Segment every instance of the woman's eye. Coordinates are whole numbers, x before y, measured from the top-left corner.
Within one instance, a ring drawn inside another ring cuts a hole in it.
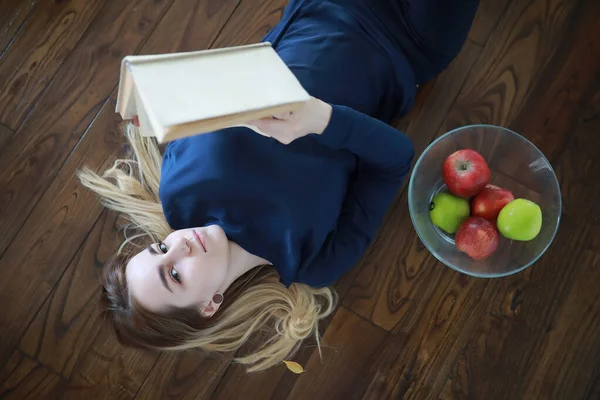
[[[169,272],[170,275],[176,282],[181,283],[180,281],[180,277],[178,271],[173,268],[171,268]]]
[[[164,254],[166,254],[168,250],[167,246],[162,242],[159,242],[158,245],[159,250]]]

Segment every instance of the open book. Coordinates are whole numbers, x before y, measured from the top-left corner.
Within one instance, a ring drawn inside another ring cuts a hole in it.
[[[249,121],[297,110],[309,100],[310,96],[280,58],[269,43],[191,52],[154,55],[128,56],[122,60],[116,112],[124,119],[131,119],[138,115],[142,135],[155,136],[160,143],[233,126],[244,126]]]

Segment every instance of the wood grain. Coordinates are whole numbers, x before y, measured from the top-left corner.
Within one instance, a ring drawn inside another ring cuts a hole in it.
[[[456,358],[482,311],[481,304],[485,304],[488,299],[486,288],[490,281],[465,276],[438,264],[441,271],[438,278],[430,283],[437,288],[432,294],[424,294],[422,309],[402,319],[393,331],[395,336],[381,354],[374,368],[373,379],[365,396],[366,399],[394,398],[421,399],[436,396],[442,391],[445,380],[440,380],[440,376],[444,377],[451,371],[447,360]]]
[[[564,210],[561,227],[553,245],[545,256],[525,273],[496,283],[486,289],[495,295],[481,323],[456,361],[444,391],[447,398],[548,398],[591,399],[598,393],[597,376],[593,375],[600,358],[600,347],[594,333],[600,323],[600,308],[593,282],[598,282],[599,213],[593,202],[600,194],[600,187],[594,173],[600,166],[596,156],[600,143],[597,133],[600,128],[600,77],[598,70],[600,39],[597,23],[600,5],[589,3],[575,15],[574,28],[538,80],[538,86],[529,97],[528,102],[537,105],[524,107],[516,122],[548,155],[557,173],[563,194]],[[495,372],[506,369],[524,372],[509,378]]]
[[[506,124],[503,115],[516,114],[531,91],[531,86],[525,90],[513,86],[515,82],[531,82],[535,80],[552,55],[553,51],[546,51],[547,60],[534,60],[539,69],[519,65],[523,62],[520,47],[508,45],[517,38],[530,44],[541,54],[543,49],[552,47],[546,43],[547,36],[539,37],[536,31],[529,28],[533,26],[545,26],[550,22],[543,19],[556,20],[556,13],[561,15],[566,12],[567,5],[561,8],[558,4],[553,4],[554,9],[561,10],[554,13],[548,12],[546,3],[535,3],[537,7],[527,6],[526,18],[515,18],[517,11],[523,12],[523,2],[513,4],[499,25],[504,36],[498,34],[489,40],[473,70],[437,133],[439,135],[457,127],[474,123],[490,123],[500,125]],[[405,192],[398,200],[380,233],[377,253],[371,251],[374,259],[366,263],[348,294],[344,304],[366,317],[391,329],[403,314],[398,307],[407,301],[404,295],[399,294],[399,286],[404,276],[407,281],[403,294],[414,282],[426,282],[432,279],[428,276],[436,271],[423,263],[428,254],[415,233],[407,211],[407,193]],[[496,97],[498,93],[506,91],[509,86],[516,88],[510,102],[495,103],[487,100]],[[566,21],[562,18],[563,26],[552,26],[553,37],[559,42],[561,32],[565,29]],[[498,70],[498,63],[489,63],[490,58],[499,60],[506,72],[506,82],[497,80],[503,73]],[[484,105],[488,115],[484,118],[480,110]],[[511,71],[517,71],[520,75],[509,77]],[[418,285],[413,293],[418,293],[422,290]],[[392,267],[381,268],[384,264]],[[528,33],[535,36],[530,39]],[[496,109],[503,109],[499,113]]]
[[[298,377],[296,384],[287,399],[315,399],[319,398],[330,399],[360,399],[366,389],[373,371],[370,368],[377,359],[375,356],[381,344],[387,336],[386,332],[380,328],[373,325],[346,309],[340,308],[328,328],[323,339],[323,344],[328,347],[323,351],[323,360],[316,351],[305,367],[306,372]]]
[[[481,1],[476,14],[470,31],[468,37],[470,40],[482,46],[484,46],[489,38],[491,36],[508,7],[511,2],[516,0],[497,0],[495,1]]]
[[[207,355],[197,351],[186,352],[162,354],[154,366],[138,393],[138,397],[145,399],[207,399],[211,395],[231,361],[231,355]]]
[[[0,121],[14,130],[18,128],[39,95],[46,87],[83,34],[103,4],[104,0],[76,0],[68,2],[41,1],[37,4],[12,45],[3,55],[0,69]]]
[[[261,0],[260,3],[249,1],[242,1],[236,10],[213,45],[217,48],[248,44],[259,42],[268,32],[271,28],[277,24],[281,18],[284,9],[288,2],[287,0]]]
[[[478,327],[457,359],[450,378],[453,398],[479,398],[500,399],[520,397],[525,398],[565,398],[580,399],[590,380],[589,371],[592,371],[600,355],[600,350],[593,332],[598,329],[600,313],[597,305],[597,292],[591,287],[598,278],[598,259],[594,250],[598,248],[597,226],[582,227],[569,221],[565,222],[556,240],[562,246],[551,248],[544,260],[526,274],[499,281],[488,287],[488,292],[494,294]],[[506,369],[524,371],[510,377],[497,373]]]
[[[87,30],[36,104],[24,123],[16,133],[20,139],[9,142],[0,159],[0,184],[3,188],[0,200],[0,224],[4,228],[0,234],[0,255],[4,252],[68,156],[97,114],[118,81],[120,61],[124,55],[137,52],[172,1],[137,0],[129,2],[107,2]]]
[[[521,396],[527,387],[532,383],[523,376],[511,376],[510,385],[497,371],[507,368],[523,371],[533,371],[539,361],[540,351],[543,347],[562,296],[566,293],[573,280],[573,270],[564,267],[569,263],[570,254],[558,252],[551,248],[545,259],[552,259],[552,268],[542,261],[521,275],[513,276],[490,284],[487,289],[490,298],[473,334],[469,339],[457,360],[451,376],[453,396],[463,398],[482,398],[500,399]],[[566,229],[563,222],[563,227],[556,240],[571,252],[577,252],[582,236],[573,234],[572,229]],[[545,305],[543,314],[538,311],[541,303]],[[552,275],[552,280],[543,278]]]
[[[221,40],[228,43],[227,38],[223,38],[222,31],[240,4],[240,0],[196,0],[192,2],[185,0],[176,0],[165,15],[153,34],[149,38],[147,42],[141,50],[139,54],[151,54],[200,50],[217,47],[215,41]],[[239,21],[241,29],[250,27],[254,22],[250,19],[243,19]]]
[[[508,125],[520,111],[543,69],[552,57],[569,26],[571,14],[578,3],[572,0],[558,0],[540,1],[530,0],[512,2],[501,20],[495,33],[489,40],[479,60],[450,113],[447,118],[461,125],[472,123],[489,123],[504,126]]]
[[[34,316],[42,305],[71,261],[102,211],[94,195],[82,187],[75,175],[76,171],[87,163],[108,166],[112,160],[111,153],[118,147],[120,142],[111,126],[115,128],[117,120],[114,110],[114,102],[109,102],[90,131],[89,139],[83,141],[78,148],[78,156],[70,159],[33,212],[9,249],[0,260],[5,276],[12,283],[1,290],[0,298],[7,307],[0,317],[2,324],[7,330],[0,348],[0,366],[5,355],[21,336],[31,320],[22,316]],[[53,320],[61,320],[61,316],[53,316]]]
[[[14,133],[12,130],[5,126],[1,124],[0,125],[0,158],[1,156],[4,148],[9,139],[11,138]]]
[[[15,304],[0,317],[3,324],[11,327],[12,337],[7,336],[0,353],[10,350],[11,346],[27,323],[18,317],[24,312],[33,316],[70,261],[88,232],[100,215],[102,208],[96,200],[94,195],[81,187],[74,173],[85,165],[100,170],[107,167],[115,157],[123,141],[121,134],[117,129],[119,118],[114,112],[115,106],[115,93],[109,101],[105,103],[100,114],[95,118],[93,126],[78,145],[77,154],[68,160],[25,224],[16,239],[15,245],[11,246],[0,261],[0,265],[7,265],[6,273],[10,274],[15,284],[10,289],[0,294],[2,298],[10,299],[10,304]],[[163,35],[163,30],[180,21],[181,9],[187,9],[189,2],[180,1],[172,14],[167,14],[155,32],[162,39],[153,41],[153,48],[145,47],[145,51],[168,51],[178,44]],[[235,3],[213,12],[210,17],[226,21],[233,10]],[[206,47],[213,41],[220,29],[219,24],[214,24],[214,31],[211,36],[205,36]],[[198,13],[208,15],[205,8],[197,7]],[[137,12],[143,14],[149,11],[138,6]],[[188,24],[199,23],[198,19],[190,18]],[[69,246],[55,246],[59,242],[69,243]],[[32,342],[43,341],[43,338],[33,338]],[[60,320],[61,316],[51,317]]]
[[[148,352],[123,348],[117,343],[113,333],[108,327],[103,327],[86,353],[81,356],[80,360],[74,369],[75,373],[62,393],[61,398],[66,400],[91,399],[103,399],[110,400],[114,399],[125,400],[134,398],[158,357],[157,352]]]
[[[30,12],[38,1],[39,0],[3,0],[0,4],[0,61],[3,54],[16,36],[27,18]]]
[[[247,375],[243,367],[229,363],[233,355],[148,352],[122,348],[96,314],[97,272],[116,242],[115,215],[103,211],[93,196],[81,188],[73,175],[83,164],[99,170],[119,155],[122,138],[114,110],[119,61],[126,54],[193,50],[256,42],[279,20],[286,0],[154,0],[123,2],[96,0],[84,7],[105,3],[86,23],[69,13],[69,28],[59,26],[61,11],[83,6],[79,0],[62,1],[0,0],[0,70],[9,71],[2,53],[16,66],[9,74],[25,71],[38,94],[19,91],[10,100],[17,111],[32,106],[16,133],[0,124],[0,269],[4,272],[0,284],[0,332],[0,398],[131,399],[135,398],[260,399],[312,398],[411,399],[600,399],[600,310],[597,286],[600,270],[600,186],[597,179],[600,121],[599,2],[576,0],[483,0],[462,53],[444,74],[421,87],[413,111],[395,125],[412,137],[419,154],[434,138],[452,128],[476,121],[503,125],[523,134],[542,149],[554,166],[563,194],[563,221],[553,246],[533,267],[511,277],[491,281],[466,277],[441,265],[426,250],[414,232],[407,210],[406,188],[400,191],[376,242],[357,265],[335,284],[344,305],[319,327],[324,337],[323,360],[310,339],[294,358],[308,370],[298,377],[281,365],[263,373]],[[30,72],[26,60],[39,61]],[[52,64],[54,56],[63,64]]]
[[[600,17],[600,3],[594,2],[584,6],[579,7],[561,44],[556,50],[556,54],[540,76],[539,81],[525,105],[511,124],[511,128],[526,135],[550,160],[557,159],[573,135],[565,134],[573,125],[585,107],[585,100],[591,97],[595,88],[593,83],[600,73],[600,26],[597,22]]]
[[[4,369],[0,374],[0,380],[2,384],[0,387],[0,396],[2,399],[21,400],[29,399],[33,400],[42,399],[55,399],[67,382],[46,367],[42,366],[36,361],[26,356],[17,350],[12,355]]]
[[[563,131],[570,139],[558,158],[555,167],[560,176],[565,200],[571,204],[570,212],[564,215],[561,228],[553,246],[545,257],[530,272],[529,280],[536,284],[533,290],[519,292],[515,315],[511,316],[506,312],[494,314],[503,324],[492,326],[488,318],[467,347],[460,361],[464,368],[455,371],[456,380],[471,382],[486,375],[487,385],[471,384],[468,391],[480,394],[493,393],[493,387],[505,386],[506,378],[499,375],[491,376],[490,371],[510,366],[526,372],[511,382],[509,394],[523,393],[532,398],[560,398],[587,399],[594,390],[594,377],[589,375],[596,367],[600,354],[597,338],[594,333],[598,328],[600,313],[595,285],[600,272],[598,258],[600,243],[598,234],[600,214],[589,200],[600,195],[600,187],[594,173],[599,166],[595,155],[600,144],[597,134],[600,123],[600,82],[599,76],[592,85],[596,93],[582,109],[580,119],[576,120],[575,125]],[[454,393],[465,393],[464,386],[455,388]],[[500,349],[511,348],[510,352]]]
[[[102,323],[98,315],[98,302],[100,294],[99,277],[103,263],[112,255],[119,244],[116,217],[110,213],[103,213],[56,286],[21,339],[20,347],[23,352],[50,367],[68,379],[72,374],[80,354],[85,351],[96,336]]]

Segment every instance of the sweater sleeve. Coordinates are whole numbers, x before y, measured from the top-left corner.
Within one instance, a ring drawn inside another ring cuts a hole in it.
[[[358,167],[349,187],[341,211],[336,228],[328,236],[323,246],[314,258],[303,265],[298,272],[297,280],[312,286],[326,286],[331,284],[347,271],[352,268],[373,240],[387,211],[410,168],[414,153],[414,148],[409,138],[394,128],[376,119],[346,107],[333,106],[331,119],[327,127],[318,139],[323,144],[337,150],[346,150],[356,155],[358,159]]]

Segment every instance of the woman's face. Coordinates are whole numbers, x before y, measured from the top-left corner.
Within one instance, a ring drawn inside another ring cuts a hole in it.
[[[132,258],[126,268],[126,278],[130,294],[143,306],[152,311],[162,311],[169,307],[197,307],[205,315],[211,315],[218,307],[211,302],[213,295],[224,292],[230,266],[230,244],[223,230],[216,225],[205,227],[179,230],[172,233],[161,242],[155,243]]]

